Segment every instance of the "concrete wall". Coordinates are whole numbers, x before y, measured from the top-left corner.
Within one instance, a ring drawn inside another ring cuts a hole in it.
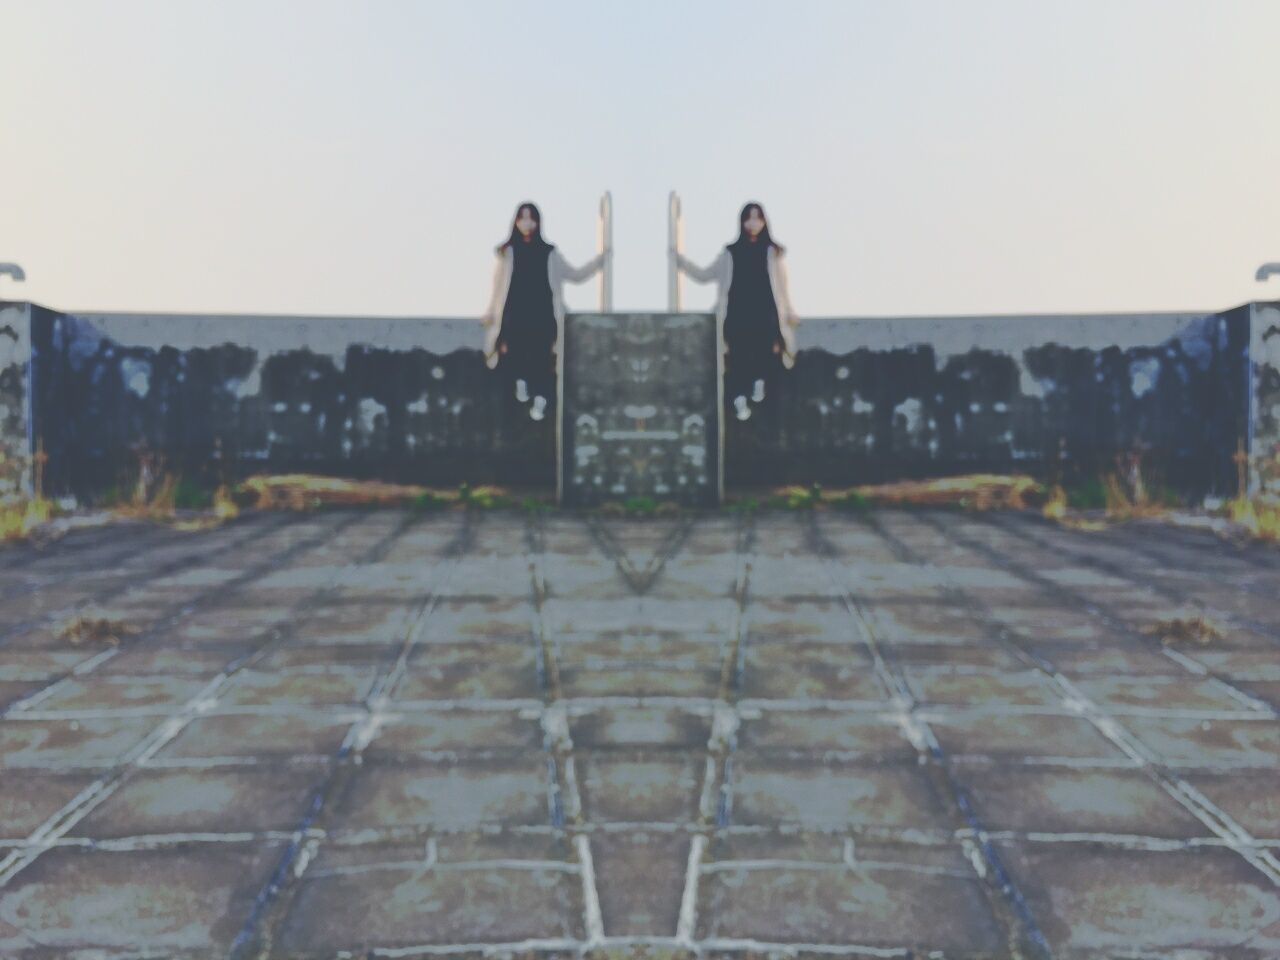
[[[782,383],[774,410],[744,423],[727,420],[726,476],[753,476],[763,482],[812,481],[840,484],[977,471],[1025,471],[1077,483],[1115,466],[1115,455],[1140,448],[1146,476],[1193,496],[1234,491],[1235,468],[1231,458],[1237,439],[1248,435],[1250,310],[1246,307],[1220,314],[1201,313],[804,320],[799,328],[797,365]]]
[[[672,500],[686,506],[708,506],[720,503],[720,435],[716,321],[713,313],[616,313],[567,315],[565,363],[563,367],[563,503],[586,506],[635,497]]]
[[[31,492],[31,463],[32,443],[29,433],[30,416],[29,399],[30,322],[31,306],[26,303],[0,303],[0,500],[27,495]]]
[[[1250,485],[1253,492],[1280,494],[1280,302],[1251,304],[1251,336],[1250,355],[1252,366],[1252,420]]]
[[[496,376],[481,363],[481,327],[472,319],[94,314],[62,314],[34,305],[0,303],[0,449],[27,449],[39,438],[47,451],[46,493],[88,497],[136,475],[139,443],[165,454],[166,466],[206,484],[259,471],[308,471],[443,484],[490,481],[552,487],[555,475],[553,417],[536,423],[496,389]],[[801,322],[797,366],[771,395],[771,404],[746,423],[728,417],[725,454],[726,485],[816,481],[833,485],[984,470],[1017,470],[1078,481],[1114,467],[1116,456],[1141,448],[1148,476],[1194,497],[1235,492],[1235,443],[1244,438],[1257,459],[1280,444],[1280,331],[1280,305],[1254,304],[1221,313],[851,319],[814,317]]]
[[[34,377],[32,429],[48,451],[47,492],[87,497],[136,476],[140,444],[165,454],[164,466],[207,485],[248,473],[304,471],[442,484],[504,480],[537,486],[554,482],[554,437],[551,421],[517,420],[494,386],[495,375],[482,365],[480,325],[474,320],[188,315],[63,314],[33,306],[31,320]]]

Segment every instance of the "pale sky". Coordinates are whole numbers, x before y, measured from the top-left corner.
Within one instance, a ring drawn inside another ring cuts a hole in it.
[[[0,0],[0,258],[26,268],[25,285],[0,276],[0,299],[28,299],[66,310],[478,316],[488,298],[495,244],[505,237],[517,203],[530,198],[542,206],[545,234],[576,265],[594,255],[597,198],[609,188],[615,204],[615,309],[665,308],[667,192],[677,188],[684,201],[686,254],[704,264],[735,236],[737,211],[749,198],[763,201],[775,237],[788,247],[793,304],[802,316],[1218,309],[1280,295],[1280,280],[1256,284],[1253,271],[1280,251],[1280,0],[942,0],[702,2],[329,2],[325,0]],[[570,310],[594,307],[595,282],[566,290]],[[708,308],[713,291],[688,283],[686,307]]]

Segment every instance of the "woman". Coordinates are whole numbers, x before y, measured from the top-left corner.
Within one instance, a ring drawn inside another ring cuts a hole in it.
[[[715,261],[703,270],[672,248],[669,253],[676,258],[677,267],[698,282],[717,281],[720,289],[715,313],[724,333],[726,363],[725,396],[732,399],[738,418],[745,421],[751,413],[748,401],[759,405],[766,397],[766,384],[794,365],[796,316],[790,303],[783,247],[772,239],[761,204],[749,201],[740,211],[738,239],[725,247]]]
[[[583,282],[602,269],[612,250],[606,250],[581,268],[573,268],[553,245],[542,239],[540,210],[531,201],[519,205],[508,239],[498,246],[492,297],[481,321],[486,325],[485,356],[488,367],[498,369],[514,388],[517,400],[522,404],[533,400],[529,413],[534,420],[542,420],[548,401],[556,391],[556,355],[564,319],[562,281]]]

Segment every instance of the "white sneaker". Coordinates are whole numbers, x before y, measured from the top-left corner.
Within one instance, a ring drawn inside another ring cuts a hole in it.
[[[750,410],[747,404],[747,400],[745,396],[740,395],[735,398],[734,402],[738,420],[747,420],[750,416]]]
[[[533,401],[533,404],[530,410],[530,417],[536,421],[543,419],[546,404],[546,399],[541,396],[536,396]]]
[[[526,403],[529,399],[526,381],[523,379],[517,379],[516,384],[516,397],[519,403]]]
[[[761,403],[765,398],[765,385],[763,379],[757,379],[754,383],[754,387],[751,399],[753,403]]]

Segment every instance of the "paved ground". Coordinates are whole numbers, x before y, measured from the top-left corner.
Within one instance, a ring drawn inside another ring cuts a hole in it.
[[[18,547],[0,558],[0,957],[423,956],[483,951],[532,956],[798,952],[871,957],[1278,957],[1280,942],[1280,552],[1222,546],[1211,537],[1163,528],[1080,534],[1014,516],[889,512],[859,516],[789,513],[626,522],[560,515],[345,513],[255,516],[197,535],[141,526],[78,533],[41,552]],[[116,645],[56,638],[58,624],[87,602],[142,631]],[[1162,618],[1208,612],[1225,628],[1214,641],[1165,644],[1140,629]]]

